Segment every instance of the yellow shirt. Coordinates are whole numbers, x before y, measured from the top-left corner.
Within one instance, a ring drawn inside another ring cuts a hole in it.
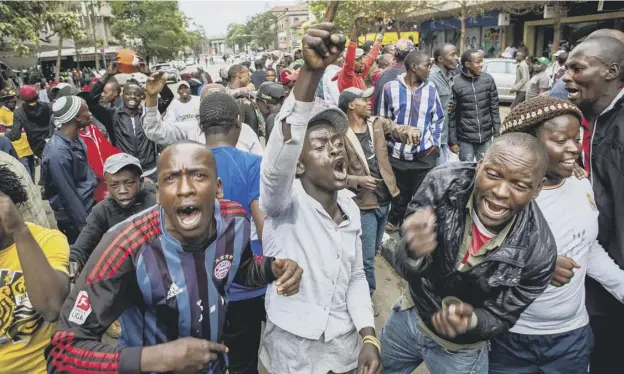
[[[22,132],[20,137],[18,140],[11,142],[16,151],[19,158],[25,157],[33,155],[33,151],[32,151],[25,132],[22,128]],[[4,125],[5,127],[9,127],[13,125],[14,117],[14,112],[3,106],[0,109],[0,125]],[[4,129],[2,129],[1,135],[4,135]]]
[[[44,350],[49,343],[56,324],[45,322],[38,312],[34,310],[29,300],[15,244],[7,248],[0,250],[0,373],[21,374],[46,374],[46,363],[44,357]],[[69,259],[69,247],[66,237],[59,231],[44,228],[27,222],[29,230],[42,249],[53,269],[68,274],[67,270]]]

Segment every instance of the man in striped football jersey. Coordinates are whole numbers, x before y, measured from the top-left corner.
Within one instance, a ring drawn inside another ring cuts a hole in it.
[[[171,146],[162,153],[158,167],[158,194],[159,204],[134,216],[114,227],[105,235],[86,265],[69,297],[64,304],[52,342],[46,351],[49,373],[68,373],[103,372],[109,373],[180,372],[224,373],[227,367],[227,348],[221,343],[230,287],[233,281],[245,286],[260,287],[274,281],[280,293],[287,297],[298,292],[302,271],[294,261],[252,255],[250,243],[250,225],[244,209],[237,203],[215,198],[221,183],[217,176],[215,159],[209,148],[196,142],[185,141]],[[100,342],[101,336],[109,325],[121,316],[122,332],[116,348]]]

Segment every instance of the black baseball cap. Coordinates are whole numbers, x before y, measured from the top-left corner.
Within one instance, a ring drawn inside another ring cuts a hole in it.
[[[355,100],[359,98],[368,98],[372,96],[374,89],[371,87],[363,90],[353,87],[347,89],[340,93],[339,99],[338,106],[342,111],[346,113],[348,109],[348,105]]]
[[[274,82],[263,82],[259,87],[257,93],[256,98],[263,101],[267,101],[277,102],[285,97],[285,93],[284,88],[281,84]]]

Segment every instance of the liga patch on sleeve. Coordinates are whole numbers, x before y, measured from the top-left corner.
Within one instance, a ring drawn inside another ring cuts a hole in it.
[[[87,292],[83,290],[79,292],[74,305],[70,313],[69,321],[74,323],[78,325],[83,325],[87,318],[91,314],[92,310],[91,304]]]

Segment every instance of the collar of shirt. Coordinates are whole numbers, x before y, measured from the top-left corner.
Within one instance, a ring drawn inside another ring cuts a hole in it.
[[[473,213],[474,207],[474,191],[469,198],[466,206],[467,210],[466,217],[466,222],[464,228],[464,238],[462,242],[457,261],[460,270],[465,267],[460,264],[465,254],[469,249],[472,236]],[[470,260],[476,257],[482,257],[488,252],[501,246],[504,240],[505,240],[515,221],[515,215],[499,233],[484,244],[475,255],[470,255],[467,263],[471,266],[477,264],[473,261]],[[475,210],[473,214],[477,214]]]
[[[430,74],[437,74],[441,76],[444,80],[445,81],[450,84],[450,83],[452,80],[452,75],[449,73],[445,74],[443,70],[438,66],[434,64],[431,68]]]
[[[337,226],[340,227],[344,227],[350,224],[352,220],[351,217],[353,212],[349,211],[349,203],[355,195],[354,193],[347,189],[343,189],[337,192],[337,202],[339,207],[346,216],[346,219]],[[335,222],[331,216],[327,212],[320,203],[309,195],[305,191],[301,182],[300,179],[296,179],[293,184],[293,188],[296,193],[303,195],[306,202],[308,204],[312,207],[320,214],[335,224]]]
[[[617,95],[615,97],[612,101],[607,108],[604,109],[602,113],[597,117],[599,117],[606,113],[614,108],[617,102],[623,97],[624,97],[624,88],[621,88]]]
[[[83,143],[80,137],[78,136],[75,141],[73,141],[59,129],[58,128],[56,128],[54,134],[60,138],[71,147],[77,146],[82,147]]]
[[[401,84],[407,88],[409,88],[409,87],[405,81],[406,73],[405,73],[398,75],[397,79]],[[427,85],[428,83],[428,81],[423,81],[420,86],[419,86],[412,91],[413,92],[415,92],[421,89]]]

